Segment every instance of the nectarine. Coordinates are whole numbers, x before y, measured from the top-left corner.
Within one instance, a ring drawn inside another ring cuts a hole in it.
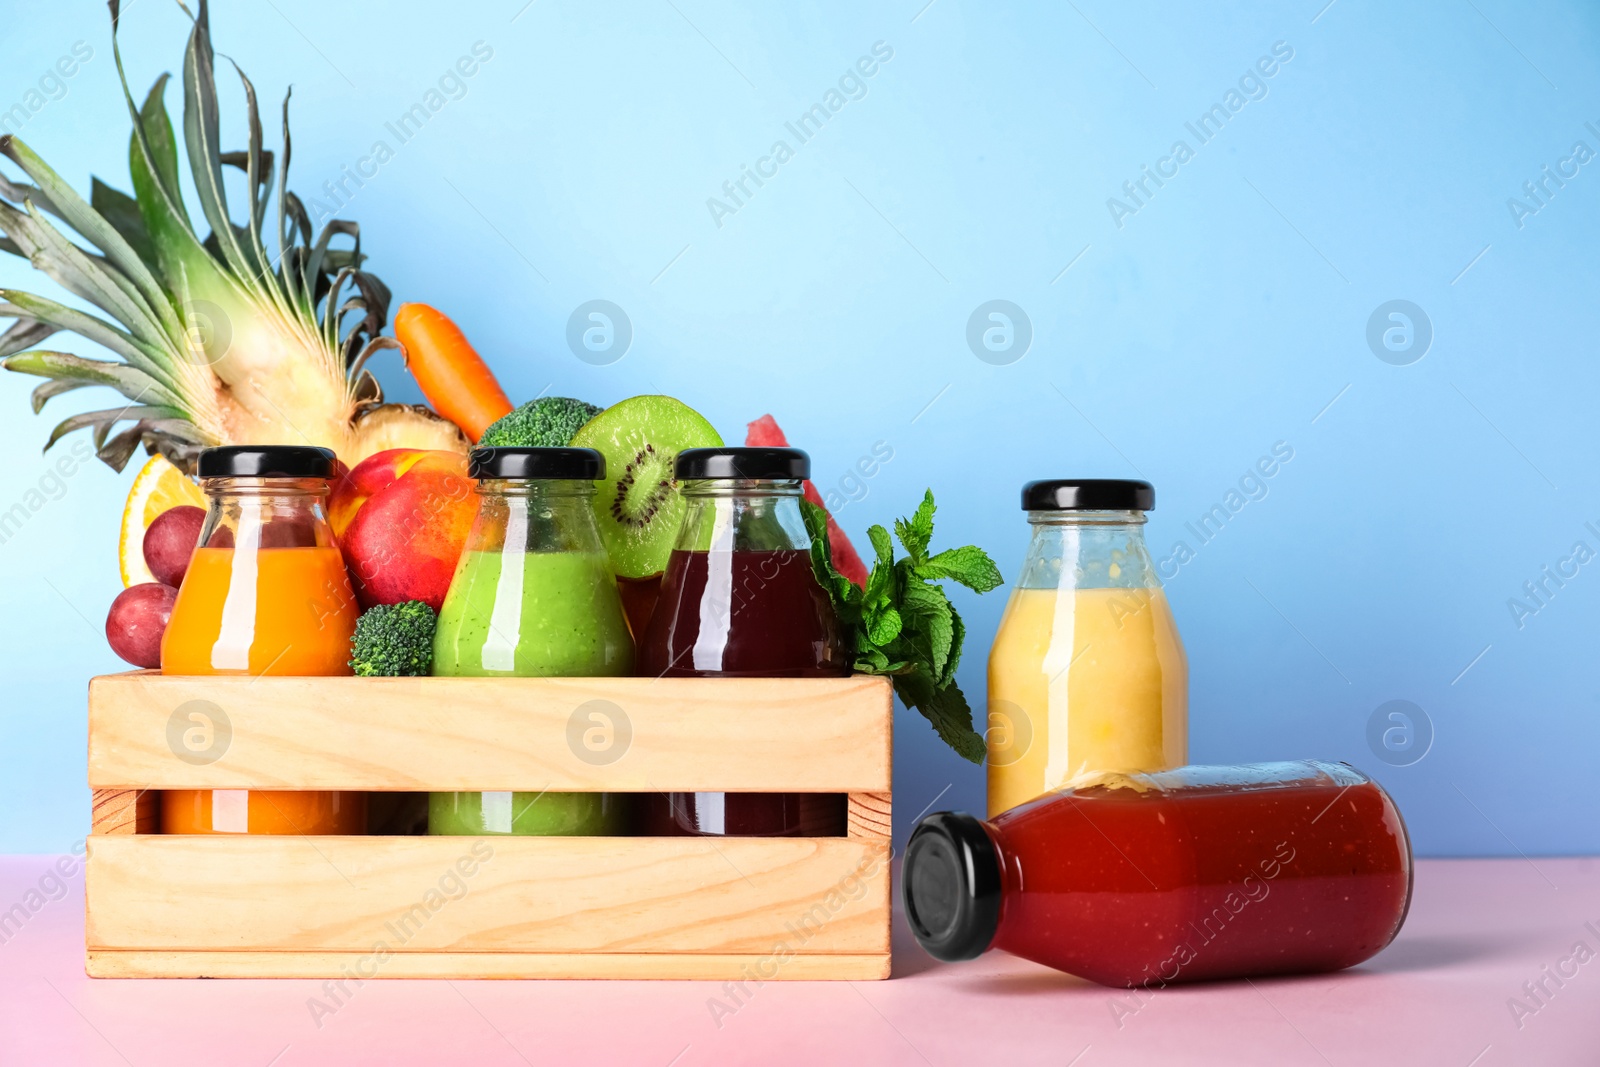
[[[363,608],[420,599],[439,610],[477,510],[474,482],[467,475],[467,457],[454,452],[400,449],[377,452],[334,481],[329,504],[329,522],[341,548],[358,600]]]

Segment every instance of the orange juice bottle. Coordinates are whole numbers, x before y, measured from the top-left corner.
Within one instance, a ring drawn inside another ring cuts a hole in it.
[[[184,675],[349,675],[350,640],[359,611],[342,558],[326,520],[325,509],[335,458],[330,449],[296,446],[228,446],[202,451],[197,469],[209,502],[207,518],[175,603],[162,644],[162,673]],[[162,833],[359,834],[366,832],[366,801],[364,793],[247,790],[168,790],[162,795]]]

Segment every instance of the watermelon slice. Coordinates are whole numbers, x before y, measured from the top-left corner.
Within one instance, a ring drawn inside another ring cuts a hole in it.
[[[830,514],[827,526],[834,567],[841,574],[858,586],[864,588],[868,577],[868,569],[844,532]],[[787,439],[773,417],[769,413],[748,424],[745,445],[751,447],[789,447]],[[805,498],[826,511],[821,495],[811,481],[806,480],[803,487]]]

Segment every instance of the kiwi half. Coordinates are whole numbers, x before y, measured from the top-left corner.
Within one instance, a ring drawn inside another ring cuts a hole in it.
[[[599,531],[617,575],[640,579],[664,571],[685,510],[673,471],[678,454],[684,448],[721,446],[723,442],[713,426],[702,416],[676,398],[646,394],[622,401],[597,414],[574,435],[570,445],[600,450],[606,460],[606,477],[597,484],[594,505]]]

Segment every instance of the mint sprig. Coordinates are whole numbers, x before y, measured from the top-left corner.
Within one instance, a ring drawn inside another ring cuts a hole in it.
[[[971,708],[954,680],[966,629],[939,581],[949,580],[983,594],[1003,583],[997,566],[983,550],[971,544],[930,555],[935,504],[931,489],[910,519],[895,520],[894,531],[906,556],[896,560],[889,531],[876,524],[868,532],[875,556],[865,588],[859,587],[833,569],[825,510],[802,500],[803,516],[811,539],[810,557],[818,581],[828,593],[854,652],[855,671],[890,676],[900,701],[926,716],[940,737],[960,755],[973,763],[982,763],[987,752],[984,738],[973,729]]]

